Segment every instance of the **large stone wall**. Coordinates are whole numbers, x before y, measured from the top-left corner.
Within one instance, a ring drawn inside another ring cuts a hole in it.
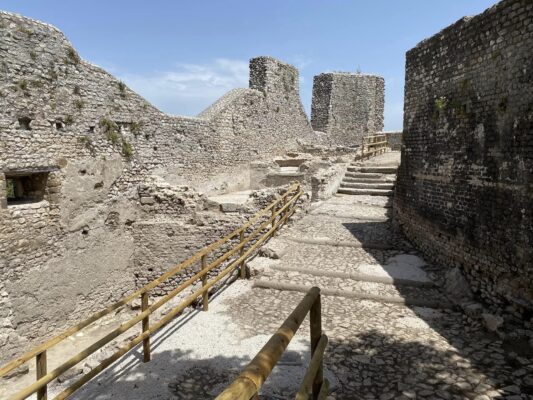
[[[408,236],[434,261],[449,267],[457,266],[463,270],[474,290],[490,304],[517,312],[533,308],[533,97],[533,3],[529,0],[504,0],[476,17],[463,19],[421,43],[407,53],[404,124],[402,157],[394,203],[394,218]]]
[[[200,192],[224,191],[249,187],[249,161],[266,160],[298,148],[301,142],[314,142],[315,135],[305,115],[298,93],[298,71],[293,67],[268,57],[260,57],[250,61],[251,88],[232,91],[197,117],[169,116],[159,111],[107,72],[81,59],[63,34],[52,26],[14,14],[0,12],[0,349],[0,363],[24,348],[24,343],[44,338],[120,297],[155,274],[140,260],[136,260],[135,250],[145,241],[158,239],[143,236],[147,225],[163,221],[175,231],[187,236],[196,226],[226,221],[219,230],[198,229],[203,233],[193,246],[185,240],[176,240],[177,245],[167,252],[165,265],[153,265],[157,272],[168,266],[173,256],[176,262],[183,260],[189,249],[201,247],[243,220],[213,216]],[[39,201],[8,204],[6,179],[34,174],[43,184]]]
[[[311,122],[314,130],[327,133],[331,140],[339,144],[346,146],[360,145],[362,136],[374,134],[383,130],[384,112],[384,79],[378,76],[355,73],[324,73],[314,77],[311,117]]]

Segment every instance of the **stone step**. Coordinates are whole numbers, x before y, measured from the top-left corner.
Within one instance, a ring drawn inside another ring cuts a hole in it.
[[[391,304],[432,308],[437,309],[448,309],[452,307],[449,301],[442,296],[436,296],[437,291],[430,289],[411,288],[410,294],[406,292],[400,294],[393,285],[388,285],[365,282],[359,282],[350,285],[346,283],[342,285],[343,279],[338,282],[332,282],[326,279],[295,279],[290,281],[284,280],[279,276],[272,279],[258,279],[253,282],[253,288],[273,289],[283,291],[293,291],[305,293],[315,286],[320,288],[321,295],[354,298]]]
[[[347,171],[344,177],[357,178],[380,179],[385,175],[378,173],[369,173],[353,172]]]
[[[362,182],[364,183],[358,182],[346,182],[342,181],[340,187],[343,188],[366,189],[372,189],[391,190],[395,187],[393,183],[370,183]]]
[[[339,188],[337,192],[341,194],[358,195],[384,196],[393,196],[394,190],[369,189],[363,189],[343,188]]]
[[[370,166],[363,166],[361,167],[360,168],[360,172],[367,173],[373,173],[392,174],[396,174],[398,167],[396,166],[390,167]]]
[[[328,278],[339,278],[344,281],[365,282],[398,286],[426,287],[431,288],[436,285],[429,279],[424,271],[419,268],[410,268],[409,274],[405,274],[402,268],[396,268],[394,269],[389,266],[373,265],[363,265],[362,271],[355,270],[352,272],[346,272],[334,270],[317,269],[289,266],[278,263],[271,263],[270,269],[278,272],[297,273],[297,274]]]
[[[364,183],[394,183],[395,181],[395,177],[391,175],[390,179],[388,174],[383,176],[384,177],[378,178],[355,177],[346,176],[343,178],[343,182]]]

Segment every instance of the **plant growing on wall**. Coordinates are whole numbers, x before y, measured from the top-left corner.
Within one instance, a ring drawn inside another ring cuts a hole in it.
[[[121,98],[125,98],[126,96],[126,86],[124,82],[120,81],[119,80],[118,85],[119,93]]]
[[[113,121],[107,118],[102,118],[99,123],[100,126],[103,130],[105,134],[107,139],[114,145],[118,143],[120,138],[118,125]]]
[[[130,131],[136,136],[137,136],[141,133],[142,125],[143,125],[142,122],[138,122],[134,121],[130,124]]]
[[[127,140],[123,139],[122,140],[122,152],[123,156],[127,158],[128,160],[132,157],[133,153],[133,148],[131,144]]]
[[[77,52],[72,47],[68,47],[67,50],[67,63],[76,64],[78,64],[81,60]]]

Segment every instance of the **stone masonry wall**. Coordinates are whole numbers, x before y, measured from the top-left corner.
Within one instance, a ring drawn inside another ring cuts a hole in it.
[[[383,77],[354,73],[324,73],[314,77],[311,117],[311,123],[314,130],[326,132],[330,138],[337,143],[346,146],[360,145],[362,136],[373,134],[383,130],[384,112],[384,81]]]
[[[448,267],[458,266],[463,270],[475,292],[495,307],[504,307],[517,314],[533,307],[533,130],[533,2],[526,0],[504,0],[478,16],[463,19],[421,43],[407,53],[404,130],[404,144],[394,203],[394,218],[406,234],[433,261]]]
[[[0,13],[0,364],[36,341],[40,341],[121,297],[153,273],[147,269],[139,271],[135,259],[142,224],[164,220],[185,236],[196,223],[190,216],[206,212],[206,203],[197,192],[221,191],[247,187],[249,179],[248,165],[250,161],[265,160],[298,148],[300,141],[315,142],[315,135],[303,111],[298,92],[298,70],[266,56],[251,60],[252,89],[238,89],[225,96],[198,117],[176,117],[162,113],[105,71],[83,60],[60,31],[49,25],[10,13]],[[45,185],[41,201],[7,203],[6,178],[39,173]],[[183,260],[187,244],[172,248],[175,261]],[[199,241],[200,247],[219,232],[214,232]]]

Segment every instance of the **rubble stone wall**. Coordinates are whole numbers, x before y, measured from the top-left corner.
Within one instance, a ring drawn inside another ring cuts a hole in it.
[[[464,18],[418,45],[407,53],[405,96],[404,143],[394,202],[394,218],[406,234],[430,259],[444,266],[458,266],[463,270],[474,290],[490,304],[519,312],[533,309],[533,245],[533,69],[533,3],[528,0],[504,0],[481,14],[471,18]]]
[[[313,129],[327,133],[331,140],[339,144],[346,146],[360,145],[362,136],[374,134],[383,130],[384,114],[384,93],[385,87],[383,77],[354,73],[324,73],[314,77],[311,116],[311,122]]]
[[[10,13],[0,12],[0,333],[1,363],[35,339],[41,340],[119,298],[153,272],[139,270],[135,252],[136,225],[166,218],[168,223],[179,225],[183,234],[188,234],[187,226],[196,224],[186,215],[205,212],[205,201],[197,192],[222,191],[246,187],[249,183],[248,163],[268,158],[299,148],[299,141],[314,141],[315,135],[305,115],[298,93],[298,72],[296,68],[268,57],[260,57],[250,61],[252,88],[230,92],[198,117],[169,116],[161,112],[104,70],[83,60],[61,32],[52,26]],[[34,173],[46,174],[42,201],[7,204],[6,178]],[[183,248],[173,248],[175,261],[184,260]],[[175,193],[160,182],[189,190]],[[200,247],[213,238],[214,233],[198,242]]]

